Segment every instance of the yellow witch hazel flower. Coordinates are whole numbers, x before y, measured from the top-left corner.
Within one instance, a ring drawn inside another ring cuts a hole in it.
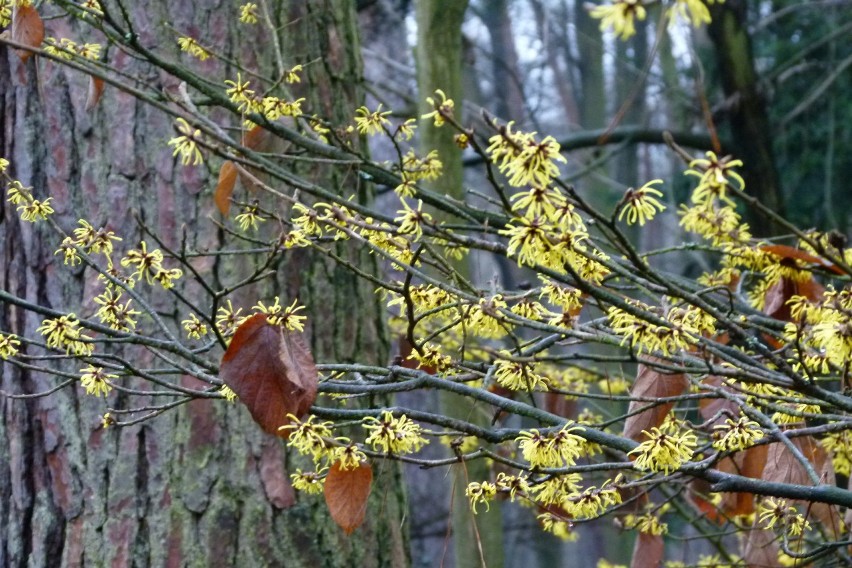
[[[512,123],[508,123],[500,132],[489,139],[490,144],[487,150],[493,162],[498,165],[499,171],[507,176],[509,184],[514,187],[527,186],[536,186],[544,188],[550,185],[551,181],[560,175],[559,169],[555,162],[566,162],[565,158],[560,153],[561,145],[550,135],[540,141],[535,140],[535,133],[513,133],[511,129]]]
[[[441,100],[431,97],[427,97],[426,102],[435,109],[431,112],[422,115],[421,119],[427,119],[432,118],[435,127],[442,127],[445,123],[445,117],[452,116],[454,108],[454,101],[448,98],[442,90],[438,89],[434,93]]]
[[[315,422],[316,416],[311,415],[305,420],[300,420],[290,413],[286,417],[291,421],[288,425],[280,427],[280,431],[290,431],[287,443],[288,446],[294,448],[302,454],[311,455],[316,463],[328,454],[328,445],[325,439],[331,439],[333,422]]]
[[[715,0],[698,0],[676,0],[674,5],[670,8],[670,14],[681,18],[690,23],[697,28],[704,24],[709,24],[711,21],[711,16],[706,3],[713,4]],[[722,4],[725,0],[719,0]]]
[[[659,428],[654,427],[649,431],[643,431],[647,439],[627,454],[635,456],[634,463],[635,467],[642,471],[648,471],[663,472],[667,475],[689,461],[692,457],[697,443],[697,436],[690,430],[685,428],[681,429],[676,420],[668,419]]]
[[[416,209],[412,208],[405,200],[402,200],[403,209],[396,212],[400,215],[393,220],[400,224],[398,231],[401,234],[412,234],[415,241],[418,240],[423,236],[423,224],[432,222],[431,215],[422,211],[423,201],[418,199],[418,204]]]
[[[374,450],[380,450],[387,454],[404,454],[417,452],[424,445],[429,443],[422,435],[420,426],[403,415],[396,419],[390,411],[383,411],[381,418],[365,417],[362,421],[362,427],[371,433],[364,442],[371,445]]]
[[[118,379],[117,375],[105,373],[103,368],[91,366],[81,370],[81,386],[85,389],[87,394],[97,397],[103,395],[105,398],[113,388],[108,381]]]
[[[208,333],[208,326],[193,313],[191,313],[189,317],[181,322],[189,338],[194,339],[200,339]]]
[[[469,498],[472,510],[475,515],[478,512],[476,508],[478,503],[484,503],[486,512],[490,509],[490,501],[496,496],[497,488],[494,483],[486,482],[471,482],[465,490],[465,495]]]
[[[572,423],[567,423],[559,430],[550,434],[542,434],[538,429],[532,429],[528,431],[522,431],[516,439],[522,452],[523,457],[534,467],[549,467],[553,468],[565,466],[572,466],[580,455],[585,442],[584,438],[572,433],[576,431],[583,431],[584,428]]]
[[[494,364],[494,378],[498,384],[508,389],[517,391],[522,390],[531,392],[537,390],[546,389],[546,378],[535,372],[536,366],[535,362],[525,362],[515,361],[508,359],[498,359]],[[510,353],[502,350],[501,354],[507,357],[511,357]]]
[[[250,2],[240,6],[240,22],[247,24],[256,24],[258,21],[258,7],[256,3]]]
[[[223,384],[220,388],[219,392],[222,396],[224,398],[229,402],[234,402],[237,398],[236,393],[228,386]]]
[[[724,424],[714,426],[714,436],[713,447],[721,451],[737,451],[745,449],[751,446],[758,440],[763,438],[764,434],[758,423],[751,420],[744,416],[742,416],[736,421],[727,418]]]
[[[197,143],[201,136],[201,129],[193,129],[185,119],[181,118],[176,118],[177,129],[180,135],[169,140],[168,145],[174,146],[173,157],[180,154],[182,165],[199,165],[203,163],[203,158]]]
[[[655,179],[645,184],[641,187],[637,189],[632,188],[628,189],[623,199],[623,204],[618,219],[620,220],[626,215],[628,224],[632,225],[638,222],[641,227],[648,221],[654,218],[657,212],[663,211],[665,207],[657,198],[663,196],[662,192],[652,187],[653,184],[663,183],[662,179]]]
[[[324,484],[325,478],[323,474],[326,468],[320,470],[315,472],[304,472],[300,469],[296,469],[296,473],[290,475],[294,489],[298,490],[310,495],[317,495],[322,493],[324,489]]]
[[[80,329],[80,323],[75,314],[70,314],[52,319],[46,319],[42,321],[42,325],[37,328],[38,332],[45,336],[48,347],[59,348],[65,348],[66,354],[72,352],[76,355],[90,356],[94,349],[94,345],[88,342],[93,338],[82,333]]]
[[[16,355],[18,352],[18,347],[20,346],[20,342],[14,334],[5,335],[0,332],[0,359],[4,360]]]
[[[267,322],[271,325],[281,325],[291,331],[304,332],[304,322],[307,320],[307,316],[297,315],[297,312],[304,310],[305,306],[298,305],[298,300],[294,299],[293,303],[285,308],[280,305],[280,299],[276,296],[273,304],[267,307],[261,300],[252,308],[258,313],[262,313],[267,315]]]
[[[642,0],[617,0],[607,5],[597,6],[591,9],[590,14],[592,18],[601,20],[600,27],[601,31],[608,29],[612,29],[616,35],[622,40],[626,40],[635,35],[635,20],[644,20],[646,16],[646,10],[642,4]]]
[[[366,106],[362,106],[356,110],[355,123],[359,133],[367,135],[380,134],[391,125],[390,121],[386,118],[392,111],[382,111],[382,104],[380,103],[375,111],[370,111]]]
[[[205,61],[210,57],[210,53],[202,46],[198,42],[196,39],[187,36],[183,36],[178,38],[177,42],[181,50],[195,57],[201,61]]]

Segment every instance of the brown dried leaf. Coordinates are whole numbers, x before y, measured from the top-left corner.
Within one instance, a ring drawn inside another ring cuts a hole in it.
[[[232,161],[225,161],[222,165],[219,174],[218,183],[214,192],[214,201],[221,214],[227,217],[231,205],[230,198],[233,193],[237,177],[238,170]]]
[[[85,106],[86,111],[91,111],[97,104],[102,96],[105,84],[102,78],[90,76],[90,79],[88,89],[86,107]]]
[[[17,6],[13,12],[11,27],[11,37],[12,41],[35,48],[40,47],[45,36],[44,25],[36,9],[31,6]],[[16,52],[22,61],[26,62],[34,53],[23,49],[15,49]]]
[[[316,398],[318,381],[318,375],[312,355],[300,334],[269,324],[264,314],[257,314],[244,322],[237,330],[222,360],[219,377],[238,395],[240,401],[245,404],[254,420],[267,432],[287,437],[277,430],[290,422],[286,417],[289,412],[298,417],[307,413]]]
[[[664,543],[662,535],[652,535],[640,532],[637,537],[634,547],[630,568],[658,568],[662,565],[664,553]]]
[[[806,269],[810,268],[806,264],[815,265],[824,268],[836,274],[843,275],[844,271],[832,263],[820,257],[815,256],[803,250],[785,245],[766,245],[759,248],[762,250],[780,257],[782,261],[802,261],[802,263],[795,263],[795,265]]]
[[[748,536],[742,543],[742,557],[746,564],[750,568],[779,568],[784,565],[778,560],[779,545],[776,542],[776,538],[774,533],[757,525],[757,519],[755,519],[755,526],[748,532]]]
[[[658,398],[677,396],[684,393],[688,386],[688,380],[684,374],[665,374],[644,365],[640,365],[631,393],[633,397],[652,398]],[[644,441],[642,431],[657,427],[662,424],[675,402],[668,402],[660,404],[650,402],[630,401],[629,411],[632,415],[625,420],[623,435],[637,441]],[[632,413],[640,410],[646,408],[648,409],[634,414]]]
[[[343,530],[347,535],[351,534],[365,519],[368,498],[371,492],[372,478],[372,470],[369,464],[362,463],[356,468],[347,470],[341,469],[337,461],[330,469],[325,481],[324,488],[325,499],[332,518]]]
[[[91,75],[90,78],[88,89],[86,106],[85,107],[86,111],[91,111],[98,103],[102,95],[105,86],[103,79],[92,76]]]

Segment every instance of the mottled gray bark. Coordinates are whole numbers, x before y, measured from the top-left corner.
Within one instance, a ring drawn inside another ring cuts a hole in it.
[[[0,525],[0,566],[398,566],[407,564],[401,516],[403,501],[396,467],[383,466],[372,495],[366,525],[346,539],[330,519],[322,497],[295,496],[288,482],[287,457],[282,440],[263,434],[243,407],[220,400],[197,400],[137,426],[102,429],[99,419],[108,406],[120,408],[147,402],[113,392],[107,402],[86,395],[76,384],[45,398],[0,401]],[[184,235],[189,249],[214,250],[222,245],[224,234],[206,219],[215,215],[211,196],[216,169],[181,167],[165,143],[172,135],[170,118],[110,87],[95,111],[85,112],[86,78],[53,63],[33,60],[23,65],[15,54],[0,47],[0,155],[12,160],[12,175],[34,188],[36,197],[52,196],[58,223],[69,231],[80,217],[118,232],[131,247],[142,237],[132,214],[137,213],[169,246],[179,247]],[[310,308],[312,341],[318,358],[386,363],[387,347],[379,306],[368,285],[356,282],[346,270],[300,253],[286,253],[278,263],[280,279],[251,302],[280,293],[283,299],[297,297]],[[310,110],[340,121],[350,117],[358,97],[357,36],[350,4],[319,0],[273,3],[288,64],[311,62],[303,88]],[[53,254],[60,242],[45,226],[23,223],[4,198],[0,207],[0,288],[38,305],[91,317],[95,274],[89,269],[65,267]],[[131,12],[142,43],[198,69],[219,73],[224,67],[212,60],[201,64],[177,52],[170,26],[200,38],[251,68],[271,65],[273,47],[264,31],[239,25],[232,2],[134,2]],[[44,392],[59,383],[59,378],[2,365],[2,391],[19,394]],[[42,317],[11,305],[0,305],[0,330],[34,338]],[[168,90],[177,87],[176,79],[148,68],[112,48],[107,62]],[[350,177],[316,168],[303,174],[366,200],[369,192]],[[195,267],[214,280],[225,281],[241,269],[226,261],[203,261]],[[158,309],[169,319],[187,315],[166,292],[154,294]],[[47,23],[55,37],[76,37],[65,19]],[[131,351],[135,364],[151,365],[150,353]],[[151,388],[140,380],[122,377],[122,385]],[[81,365],[55,362],[56,366],[75,373]],[[212,75],[216,83],[237,73],[229,68],[226,75]],[[184,385],[195,386],[196,379],[182,377]],[[151,322],[142,320],[139,328],[152,330]],[[191,284],[183,284],[186,294],[196,290]],[[360,254],[340,249],[354,259]]]

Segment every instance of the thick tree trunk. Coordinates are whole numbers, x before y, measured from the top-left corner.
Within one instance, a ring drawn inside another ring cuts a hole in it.
[[[367,524],[347,539],[331,520],[321,497],[295,496],[289,484],[286,451],[281,440],[262,433],[243,407],[218,400],[198,400],[134,426],[102,429],[99,421],[108,403],[87,395],[75,384],[49,396],[24,400],[3,399],[0,415],[0,485],[0,566],[399,566],[407,563],[400,519],[403,501],[396,467],[387,467],[374,488]],[[84,111],[86,78],[55,64],[34,59],[24,64],[11,52],[0,47],[0,154],[12,161],[12,175],[33,187],[37,197],[53,196],[57,223],[69,230],[80,217],[118,232],[130,248],[142,237],[133,217],[135,211],[170,246],[179,247],[184,236],[189,249],[217,250],[223,236],[206,218],[214,214],[211,193],[216,174],[205,167],[185,168],[177,164],[165,142],[172,136],[171,120],[125,94],[108,89],[95,111]],[[314,348],[319,357],[386,363],[387,343],[382,330],[380,308],[370,289],[339,268],[290,252],[280,263],[282,299],[298,297],[310,310]],[[287,64],[321,62],[307,67],[306,92],[313,111],[340,121],[351,116],[358,100],[357,37],[350,3],[315,0],[273,3]],[[38,305],[91,317],[94,274],[87,269],[65,267],[54,253],[59,244],[48,228],[23,223],[3,198],[0,213],[0,288]],[[173,52],[170,57],[212,72],[218,64],[191,62],[174,47],[175,35],[162,22],[200,38],[250,67],[272,64],[272,41],[255,27],[239,26],[233,5],[187,2],[132,3],[132,15],[142,44]],[[59,383],[58,377],[23,371],[4,364],[1,390],[18,395],[45,392]],[[10,305],[0,305],[0,330],[34,338],[42,317]],[[177,86],[174,78],[153,72],[113,49],[106,56],[110,63],[170,90]],[[224,280],[238,268],[226,261],[197,265],[206,276]],[[185,310],[164,293],[155,300],[165,317],[185,316]],[[55,37],[75,37],[66,21],[48,22]],[[119,409],[131,404],[126,395],[112,393],[108,405]],[[127,377],[125,386],[149,388],[148,384]],[[333,183],[324,171],[316,170],[312,179]],[[144,367],[153,365],[136,351],[134,362]],[[79,363],[62,366],[67,372],[78,373]],[[304,278],[292,280],[298,266]]]

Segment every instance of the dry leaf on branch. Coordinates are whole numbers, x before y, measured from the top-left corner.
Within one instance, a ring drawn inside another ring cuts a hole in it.
[[[288,423],[287,413],[300,417],[307,413],[316,398],[318,382],[318,375],[312,355],[300,333],[289,331],[280,326],[268,324],[265,314],[256,314],[239,326],[223,358],[220,368],[220,377],[237,395],[240,401],[247,407],[255,421],[267,432],[285,436],[277,430]]]
[[[352,533],[365,519],[368,498],[370,494],[373,475],[369,464],[362,463],[356,468],[345,470],[340,468],[340,463],[336,462],[330,469],[324,484],[324,495],[332,518],[343,530],[347,535]]]
[[[688,386],[688,380],[684,374],[665,374],[645,365],[640,365],[630,396],[647,399],[657,399],[678,396],[684,393]],[[642,432],[661,425],[673,406],[674,402],[657,403],[644,401],[631,401],[629,407],[630,416],[625,421],[623,435],[637,441],[645,441]]]
[[[36,48],[40,47],[45,36],[44,25],[36,9],[31,6],[17,6],[14,10],[12,18],[11,29],[11,38],[14,42]],[[33,53],[27,50],[17,48],[16,52],[23,62],[31,57]]]

